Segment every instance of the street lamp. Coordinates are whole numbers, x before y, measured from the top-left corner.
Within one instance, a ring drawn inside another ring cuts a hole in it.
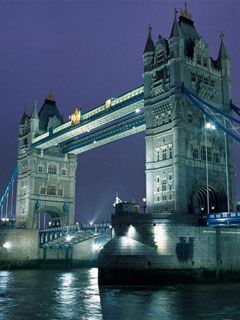
[[[210,211],[209,194],[209,183],[208,166],[208,156],[207,139],[207,130],[215,130],[216,128],[216,126],[210,122],[207,122],[206,120],[206,116],[204,116],[205,126],[204,125],[205,146],[205,155],[206,171],[206,175],[207,193],[207,212],[209,215]]]
[[[141,199],[143,200],[144,206],[143,204],[144,213],[145,215],[146,211],[146,198]]]

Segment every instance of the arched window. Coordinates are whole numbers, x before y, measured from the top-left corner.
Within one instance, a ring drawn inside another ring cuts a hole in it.
[[[55,186],[47,186],[47,195],[57,195],[57,187]]]
[[[48,173],[51,174],[57,174],[57,166],[54,164],[49,164],[48,169]]]

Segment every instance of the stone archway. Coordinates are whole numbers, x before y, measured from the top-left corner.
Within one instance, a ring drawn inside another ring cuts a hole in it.
[[[40,208],[35,211],[35,224],[38,229],[42,229],[44,224],[44,228],[51,227],[59,227],[64,226],[68,223],[67,218],[66,212],[63,211],[56,207],[49,206],[45,206]],[[45,217],[46,219],[46,224],[42,221]]]
[[[189,200],[189,213],[194,214],[200,215],[207,212],[207,189],[206,180],[199,180],[193,187],[190,193]],[[208,186],[209,202],[209,209],[210,213],[213,212],[222,212],[227,211],[227,197],[225,191],[221,185],[216,182],[210,181]]]

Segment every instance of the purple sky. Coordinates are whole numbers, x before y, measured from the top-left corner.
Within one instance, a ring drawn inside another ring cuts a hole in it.
[[[40,107],[50,88],[53,90],[60,112],[66,116],[70,114],[75,106],[79,106],[85,111],[97,106],[111,96],[116,96],[141,84],[143,70],[142,55],[147,35],[147,25],[151,23],[155,40],[160,32],[163,37],[169,37],[172,24],[174,7],[180,10],[184,5],[184,1],[157,0],[135,1],[1,1],[0,0],[0,90],[1,98],[0,115],[1,119],[0,132],[0,194],[7,182],[16,161],[18,124],[25,106],[31,111],[34,98]],[[134,198],[139,201],[145,196],[145,152],[144,133],[140,135],[79,155],[76,200],[76,212],[79,221],[87,221],[94,217],[99,221],[110,219],[112,207],[116,190],[125,201]],[[240,78],[239,58],[240,54],[240,1],[223,0],[213,1],[197,1],[188,1],[188,6],[200,34],[208,44],[213,58],[217,56],[220,41],[219,35],[222,30],[225,35],[225,43],[232,59],[233,81],[233,101],[240,106],[239,88]]]

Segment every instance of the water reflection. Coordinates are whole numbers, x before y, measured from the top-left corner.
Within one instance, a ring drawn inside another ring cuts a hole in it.
[[[238,303],[240,296],[240,284],[183,285],[155,287],[142,287],[128,288],[124,287],[112,288],[101,288],[99,293],[97,278],[99,270],[94,269],[64,270],[25,270],[0,272],[0,320],[69,320],[123,320],[133,319],[142,320],[160,319],[165,320],[240,320],[240,313]]]

